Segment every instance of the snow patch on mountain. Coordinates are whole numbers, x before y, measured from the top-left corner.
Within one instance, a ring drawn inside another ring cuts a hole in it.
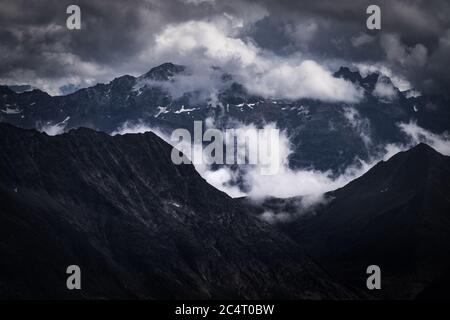
[[[173,113],[178,114],[188,112],[188,113],[196,110],[198,108],[186,108],[184,107],[186,106],[182,105],[181,109],[178,110]]]
[[[0,110],[2,112],[6,114],[18,114],[22,112],[23,111],[17,108],[11,108],[7,107],[6,110]]]
[[[158,111],[155,115],[154,117],[156,117],[156,118],[162,114],[165,114],[170,112],[168,109],[167,111],[168,107],[164,107],[158,106]]]

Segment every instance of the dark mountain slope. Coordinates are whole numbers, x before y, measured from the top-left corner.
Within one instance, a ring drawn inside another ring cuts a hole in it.
[[[39,298],[101,297],[112,298],[336,298],[350,297],[348,291],[332,282],[303,252],[296,244],[268,225],[250,216],[232,199],[207,184],[190,165],[174,166],[170,160],[171,147],[151,133],[113,137],[87,129],[77,129],[53,138],[33,130],[22,130],[6,124],[0,125],[0,297]],[[71,264],[80,265],[82,272],[82,290],[67,291],[65,269]]]
[[[381,267],[383,278],[381,296],[393,298],[412,298],[434,280],[442,276],[450,265],[450,157],[443,156],[427,145],[420,144],[410,150],[397,154],[386,162],[381,162],[360,178],[353,181],[344,187],[329,194],[331,201],[311,217],[304,218],[284,227],[292,236],[308,247],[309,252],[333,274],[359,288],[365,287],[367,265],[375,264]]]

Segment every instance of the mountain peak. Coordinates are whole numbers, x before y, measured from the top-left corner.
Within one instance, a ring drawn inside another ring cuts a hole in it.
[[[16,93],[12,90],[8,87],[9,86],[4,85],[0,85],[0,94],[5,94],[10,95]]]
[[[170,77],[171,77],[182,72],[186,70],[184,66],[171,63],[164,63],[154,68],[153,68],[148,72],[141,77],[146,78],[147,78],[158,81],[166,81],[170,79]]]
[[[362,79],[362,77],[358,71],[352,71],[347,67],[341,66],[339,70],[338,71],[334,73],[334,77],[341,78],[346,79],[344,80],[349,80],[352,82],[360,82]]]
[[[431,175],[436,177],[436,172],[441,172],[442,175],[447,175],[445,168],[450,168],[450,157],[444,156],[428,145],[423,142],[410,149],[396,154],[386,161],[381,161],[361,177],[351,182],[340,190],[345,190],[350,193],[356,190],[363,190],[384,189],[397,190],[402,192],[424,186]]]
[[[373,90],[380,76],[378,73],[371,73],[367,75],[364,77],[361,75],[359,71],[354,71],[350,70],[350,68],[342,66],[338,71],[334,73],[334,77],[339,78],[341,78],[350,81],[354,83],[358,83],[367,89],[372,90]],[[391,84],[391,81],[388,77],[387,79]]]
[[[36,88],[30,91],[26,91],[20,94],[28,95],[26,94],[29,94],[38,97],[51,97],[48,93],[39,89]]]

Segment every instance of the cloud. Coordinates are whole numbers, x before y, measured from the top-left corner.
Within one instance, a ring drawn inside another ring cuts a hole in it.
[[[355,158],[355,164],[350,166],[341,174],[337,176],[328,171],[324,172],[311,170],[292,170],[286,167],[283,173],[273,176],[260,176],[255,172],[250,172],[252,185],[252,188],[248,195],[251,199],[261,202],[268,197],[278,197],[282,198],[293,197],[300,197],[299,199],[290,199],[295,202],[296,208],[293,212],[287,212],[282,209],[278,212],[271,210],[266,210],[260,216],[260,218],[270,223],[286,222],[306,212],[310,212],[318,205],[324,203],[329,200],[324,195],[327,191],[331,191],[344,186],[351,181],[361,176],[369,170],[377,163],[382,160],[386,161],[399,152],[407,150],[422,142],[428,144],[439,152],[450,157],[450,135],[447,131],[441,134],[437,134],[418,126],[415,122],[411,122],[398,124],[399,129],[405,134],[408,139],[406,143],[390,143],[374,148],[379,151],[372,155],[368,161],[362,161]],[[270,186],[277,185],[276,190]]]
[[[40,126],[38,124],[37,128],[39,131],[44,132],[49,135],[52,136],[63,134],[67,125],[67,123],[70,119],[70,117],[67,117],[61,122],[54,124],[50,122]]]
[[[246,164],[235,167],[225,166],[218,169],[204,163],[194,162],[195,168],[206,181],[218,189],[225,192],[234,198],[246,195],[255,200],[262,200],[268,197],[275,197],[284,198],[296,196],[309,196],[309,204],[315,203],[312,199],[319,200],[324,193],[341,187],[366,171],[371,165],[356,159],[354,165],[347,168],[342,175],[336,176],[331,171],[305,170],[293,170],[289,168],[289,155],[293,152],[289,138],[285,131],[280,131],[278,142],[278,154],[270,158],[271,163]],[[174,145],[169,135],[158,128],[151,127],[141,121],[133,122],[126,121],[111,135],[133,133],[153,132],[170,144]],[[259,129],[253,124],[246,125],[235,122],[234,127],[237,136],[244,134],[255,133]],[[262,166],[270,166],[279,168],[276,174],[271,175],[263,174]],[[191,149],[195,152],[194,157],[198,159],[202,156],[202,149],[197,146]],[[260,130],[270,130],[274,128],[274,124],[266,124]],[[241,189],[235,182],[240,179],[245,182]],[[267,140],[259,139],[257,144],[267,145]],[[180,150],[193,147],[191,145],[181,146]],[[238,144],[236,150],[244,148],[243,144]]]
[[[377,73],[385,77],[389,78],[393,85],[401,91],[406,91],[412,89],[412,85],[407,79],[400,75],[396,74],[387,66],[383,64],[373,63],[370,64],[366,63],[354,63],[353,66],[358,69],[363,78],[372,73]]]
[[[273,224],[281,222],[286,222],[292,219],[292,214],[284,212],[279,212],[275,213],[271,210],[267,210],[262,213],[259,217],[263,220],[271,224]]]
[[[168,57],[151,54],[157,39],[166,31],[176,32],[176,27],[192,23],[206,23],[213,24],[236,44],[240,41],[248,48],[250,43],[277,58],[301,52],[302,61],[311,60],[324,67],[334,63],[346,64],[351,63],[383,64],[405,78],[421,91],[436,90],[446,93],[450,79],[448,59],[450,50],[448,44],[450,5],[447,1],[433,0],[427,2],[403,0],[393,1],[381,0],[383,33],[361,34],[366,8],[372,2],[365,0],[356,2],[348,0],[340,1],[339,6],[328,0],[314,1],[292,0],[232,0],[228,1],[198,0],[132,0],[125,3],[119,0],[77,1],[82,11],[82,31],[68,31],[65,25],[67,1],[47,0],[29,2],[4,0],[0,9],[0,81],[9,84],[16,83],[29,84],[56,94],[61,86],[70,84],[83,87],[100,82],[106,82],[113,78],[124,74],[139,75],[144,73],[151,67],[167,61],[176,56],[177,52]],[[204,36],[198,32],[199,39]]]
[[[188,67],[184,72],[173,77],[168,81],[158,81],[139,77],[136,85],[134,88],[135,91],[144,86],[151,87],[157,86],[162,88],[169,93],[172,99],[177,99],[183,96],[184,94],[189,93],[190,101],[193,104],[202,103],[209,100],[214,100],[216,103],[218,93],[225,89],[230,85],[230,81],[223,78],[224,74],[222,69],[198,65],[193,67]]]
[[[377,151],[371,155],[367,161],[355,158],[353,164],[349,166],[340,174],[336,174],[330,170],[324,171],[309,169],[291,169],[289,165],[289,157],[293,152],[291,142],[285,131],[280,131],[279,142],[279,152],[276,157],[271,158],[279,169],[277,173],[272,175],[261,174],[261,164],[253,165],[223,166],[218,169],[204,163],[194,163],[196,169],[199,173],[208,183],[232,197],[239,197],[246,196],[250,200],[257,203],[261,203],[268,198],[286,198],[299,197],[293,200],[296,207],[295,212],[266,210],[258,217],[270,223],[284,222],[304,213],[313,210],[318,205],[326,202],[325,193],[342,187],[365,173],[381,160],[386,161],[399,152],[407,150],[421,142],[428,144],[442,154],[450,155],[450,136],[448,132],[437,134],[420,127],[414,122],[408,123],[399,123],[398,127],[407,138],[407,143],[390,143],[372,148]],[[169,135],[156,128],[152,128],[141,121],[136,122],[126,122],[112,134],[139,133],[152,131],[167,142],[173,144]],[[370,139],[370,134],[359,114],[353,108],[347,108],[344,112],[350,124],[360,131]],[[233,128],[242,134],[249,131],[254,131],[259,129],[252,124],[247,125],[237,122],[233,122]],[[202,157],[202,149],[197,147],[193,148],[196,158]],[[215,128],[214,121],[210,118],[207,122],[207,128]],[[267,124],[263,129],[274,129],[274,124]],[[262,140],[257,142],[265,145],[266,141]],[[191,146],[186,144],[186,148]]]
[[[412,89],[411,90],[407,90],[405,93],[405,97],[409,99],[410,98],[416,98],[421,96],[422,95],[420,91]]]
[[[189,4],[198,5],[206,3],[211,4],[215,2],[215,0],[180,0],[183,2]]]
[[[288,198],[298,196],[307,196],[319,199],[326,192],[334,190],[343,186],[352,180],[358,177],[367,171],[370,165],[362,161],[358,161],[355,165],[347,168],[343,174],[336,176],[330,171],[307,170],[309,169],[292,170],[287,166],[277,175],[262,176],[258,172],[253,170],[246,173],[246,180],[250,186],[250,190],[247,195],[256,200],[262,200],[268,197]],[[273,186],[277,186],[275,189]]]
[[[410,139],[410,145],[415,145],[419,143],[425,143],[429,145],[437,151],[445,155],[450,156],[450,133],[446,132],[439,134],[434,133],[418,126],[416,122],[412,121],[408,123],[401,123],[398,125],[402,132],[407,135]]]
[[[168,85],[175,87],[174,91],[179,92],[179,88],[186,88],[183,84],[196,84],[194,89],[201,89],[200,85],[205,84],[205,91],[210,91],[214,84],[217,84],[217,77],[213,76],[211,66],[215,66],[229,74],[240,83],[251,93],[267,98],[281,98],[292,99],[309,98],[326,101],[340,101],[353,103],[359,101],[362,96],[361,91],[350,82],[332,77],[332,73],[313,60],[306,60],[297,54],[290,55],[286,57],[276,55],[261,48],[251,41],[245,41],[233,35],[238,27],[226,24],[219,20],[219,22],[204,22],[192,21],[181,24],[168,26],[163,32],[156,37],[156,46],[150,49],[149,55],[163,56],[167,58],[173,58],[186,64],[195,66],[190,75],[182,75]]]
[[[355,131],[361,138],[366,147],[369,148],[372,143],[371,134],[371,129],[369,120],[367,118],[363,118],[355,108],[351,107],[344,107],[344,116],[351,126]]]
[[[226,193],[231,197],[235,198],[239,197],[246,196],[246,194],[240,190],[239,186],[233,184],[238,178],[238,172],[230,170],[230,169],[225,167],[216,170],[208,169],[199,172],[206,181],[217,189]]]
[[[378,79],[374,89],[372,93],[373,95],[374,96],[387,103],[393,102],[398,96],[397,88],[395,88],[389,78],[382,76],[381,75]]]
[[[397,153],[410,149],[420,143],[425,143],[429,145],[434,149],[443,155],[450,156],[450,133],[445,132],[438,134],[425,129],[417,125],[416,121],[411,121],[407,123],[405,122],[398,123],[397,125],[401,132],[406,136],[407,140],[405,143],[389,143],[381,147],[381,152],[375,158],[386,161]]]

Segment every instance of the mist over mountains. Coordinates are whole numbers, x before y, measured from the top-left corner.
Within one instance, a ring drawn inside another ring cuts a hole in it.
[[[210,68],[215,84],[205,91],[200,86],[187,86],[198,77],[188,66],[165,63],[138,77],[125,76],[62,96],[52,96],[37,89],[18,93],[5,86],[0,87],[0,187],[2,202],[0,206],[2,262],[0,266],[0,296],[20,298],[238,298],[242,299],[283,298],[316,299],[445,297],[438,283],[450,266],[448,228],[449,155],[450,151],[448,102],[444,96],[419,95],[414,90],[400,91],[387,76],[375,73],[365,75],[342,66],[332,77],[356,89],[358,99],[350,102],[306,98],[285,99],[257,95],[219,68]],[[263,177],[251,166],[212,166],[174,165],[171,160],[170,132],[178,128],[193,130],[193,120],[201,121],[205,128],[242,128],[253,130],[275,127],[280,129],[282,145],[280,160],[282,171],[276,175]],[[66,291],[64,270],[69,263],[83,266],[87,284],[82,292]],[[383,267],[383,293],[370,292],[365,288],[366,266],[376,263]]]
[[[298,215],[284,223],[268,224],[258,214],[259,206],[244,199],[233,199],[209,185],[195,170],[192,165],[173,165],[170,159],[171,146],[152,133],[111,136],[82,127],[54,137],[32,130],[20,129],[8,124],[0,124],[0,190],[2,201],[0,206],[2,262],[0,266],[0,296],[10,298],[242,298],[249,299],[271,298],[330,299],[368,298],[443,298],[447,296],[436,283],[446,277],[446,270],[450,266],[448,230],[448,201],[450,160],[423,143],[378,164],[363,176],[340,189],[326,194],[327,200],[312,211]],[[383,292],[368,292],[365,287],[365,268],[375,262],[383,267]],[[64,271],[68,264],[82,265],[84,286],[82,291],[66,291]],[[294,199],[279,199],[272,214],[279,215],[289,208],[293,217],[299,209]]]
[[[343,81],[359,92],[359,100],[351,103],[307,98],[302,99],[266,98],[250,93],[247,87],[219,68],[209,68],[206,74],[192,67],[165,63],[138,77],[122,76],[110,82],[79,90],[69,95],[53,97],[39,90],[35,90],[18,94],[5,87],[1,87],[0,120],[25,128],[36,128],[51,135],[59,134],[72,128],[87,127],[113,134],[152,131],[169,141],[171,132],[179,127],[193,131],[193,121],[202,121],[205,128],[250,128],[255,130],[270,125],[281,130],[286,152],[281,157],[283,171],[276,181],[269,181],[253,174],[254,169],[245,167],[236,172],[236,168],[197,168],[210,183],[233,196],[248,194],[257,197],[273,196],[284,197],[307,194],[309,190],[287,189],[275,193],[263,186],[272,184],[289,185],[307,179],[311,181],[311,193],[319,194],[340,187],[363,173],[379,160],[387,159],[398,151],[405,150],[420,142],[428,143],[444,154],[450,154],[448,130],[450,126],[450,116],[446,98],[438,96],[418,95],[414,90],[400,91],[389,78],[378,73],[370,73],[364,76],[343,66],[334,75],[334,79]]]

